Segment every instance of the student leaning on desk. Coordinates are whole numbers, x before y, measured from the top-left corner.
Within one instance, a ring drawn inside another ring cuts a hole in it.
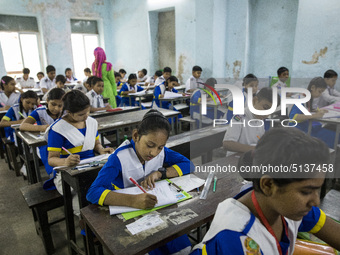
[[[184,156],[165,147],[171,129],[170,124],[166,117],[161,113],[156,110],[150,110],[139,124],[137,129],[133,130],[131,141],[126,140],[119,147],[109,158],[108,161],[100,171],[97,178],[91,186],[87,194],[87,200],[94,204],[107,205],[128,206],[142,209],[153,208],[158,199],[152,194],[144,193],[137,195],[124,194],[113,192],[115,190],[130,187],[134,185],[129,179],[131,177],[140,182],[145,189],[152,189],[155,185],[156,180],[175,177],[187,174],[194,170],[193,164]],[[165,246],[151,252],[148,254],[171,254],[190,247],[190,242],[185,234],[165,245]],[[158,253],[162,250],[166,249],[167,253]]]

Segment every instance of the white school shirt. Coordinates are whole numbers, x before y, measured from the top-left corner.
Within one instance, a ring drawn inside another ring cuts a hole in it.
[[[185,89],[185,93],[186,92],[191,89],[204,88],[204,85],[199,83],[203,83],[203,80],[200,78],[197,79],[193,76],[191,76],[186,82],[185,87],[186,85]]]
[[[40,82],[40,87],[41,89],[43,88],[47,88],[45,89],[49,90],[53,88],[56,87],[55,78],[52,82],[47,76],[46,78],[42,78]]]
[[[135,72],[137,73],[135,73],[137,77],[137,81],[138,80],[141,82],[145,82],[147,80],[148,76],[146,74],[143,78],[139,78],[138,75],[138,71]]]
[[[163,75],[159,77],[158,77],[155,82],[155,86],[157,86],[163,83],[164,81],[165,83],[165,77],[164,79]]]
[[[5,107],[3,106],[6,105],[8,106],[12,106],[17,103],[19,99],[21,94],[18,92],[13,92],[9,97],[9,99],[6,95],[4,91],[0,91],[0,103],[4,105],[1,105],[0,107]]]
[[[314,101],[318,102],[317,103],[317,107],[321,108],[322,107],[327,106],[336,102],[340,101],[340,92],[333,88],[328,87],[316,101],[314,98],[313,103],[314,106]],[[313,109],[315,109],[314,107]]]
[[[26,79],[25,81],[23,76],[16,78],[16,83],[19,83],[22,89],[23,88],[33,88],[37,85],[36,84],[33,77],[28,77],[27,81]]]
[[[224,137],[223,141],[232,141],[248,145],[256,145],[259,139],[265,132],[264,125],[264,121],[259,119],[255,119],[253,115],[247,106],[245,109],[245,115],[241,116],[242,115],[234,115],[232,119],[230,120],[229,127]],[[248,122],[249,120],[252,120],[249,127]],[[230,153],[226,154],[229,155]]]
[[[69,78],[65,76],[67,81],[70,82],[75,82],[78,80],[73,76],[70,77],[72,78]]]
[[[91,106],[95,108],[100,108],[105,107],[104,104],[103,97],[102,95],[98,95],[93,89],[85,94],[89,98]]]
[[[154,76],[149,76],[146,80],[145,82],[151,84],[149,83],[154,83],[155,81]]]

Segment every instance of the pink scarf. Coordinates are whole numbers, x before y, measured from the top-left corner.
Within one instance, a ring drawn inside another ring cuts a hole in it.
[[[92,69],[93,75],[98,77],[101,78],[102,78],[102,64],[105,63],[106,63],[107,66],[106,71],[110,71],[112,68],[112,64],[108,62],[106,62],[106,55],[104,51],[101,47],[97,47],[94,51],[95,60],[92,65]]]

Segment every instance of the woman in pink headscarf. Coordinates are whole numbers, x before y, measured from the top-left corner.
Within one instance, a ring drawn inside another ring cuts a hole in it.
[[[117,107],[116,104],[117,88],[114,75],[114,72],[112,68],[112,64],[108,62],[106,62],[106,55],[104,51],[101,47],[97,47],[94,51],[95,60],[92,65],[92,69],[93,75],[103,79],[104,83],[104,90],[102,94],[104,98],[105,97],[109,98],[109,102],[112,107],[115,108]]]

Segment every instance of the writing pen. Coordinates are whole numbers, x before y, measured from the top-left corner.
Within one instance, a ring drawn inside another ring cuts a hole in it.
[[[27,118],[19,111],[18,110],[19,116],[20,114],[23,118]]]
[[[139,185],[136,181],[137,180],[135,180],[131,177],[129,177],[129,180],[142,191],[145,193],[147,193],[144,188]]]
[[[70,155],[72,155],[72,153],[65,148],[63,146],[62,149]]]

